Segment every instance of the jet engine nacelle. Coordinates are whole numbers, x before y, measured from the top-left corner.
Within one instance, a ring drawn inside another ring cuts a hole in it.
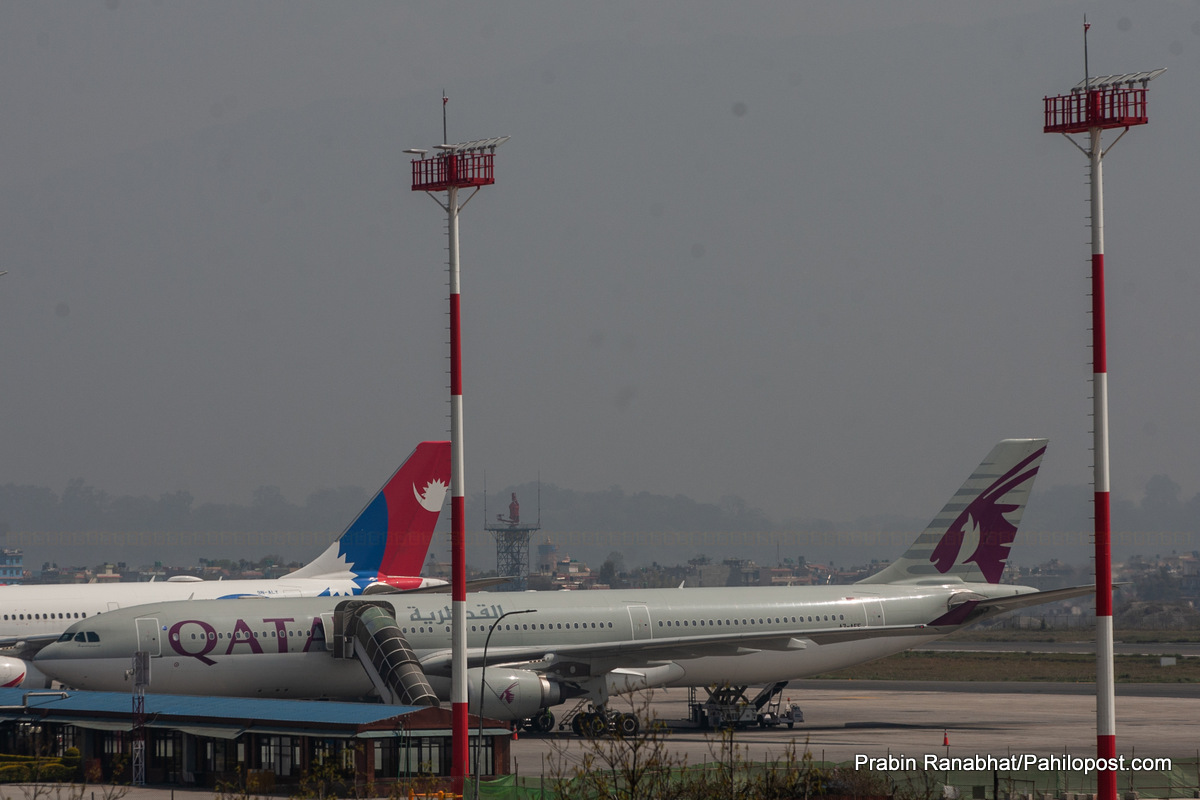
[[[47,688],[51,681],[39,670],[31,664],[18,658],[7,656],[0,656],[0,687],[7,688],[25,688],[32,689]]]
[[[503,720],[520,720],[535,715],[539,710],[562,702],[562,694],[559,686],[534,671],[490,666],[486,671],[480,668],[469,669],[467,673],[468,707],[473,713],[480,708],[479,702],[481,686],[486,677],[482,710],[482,716]]]

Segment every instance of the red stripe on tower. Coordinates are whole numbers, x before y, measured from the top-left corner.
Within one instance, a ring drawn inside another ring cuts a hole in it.
[[[1092,272],[1091,288],[1092,292],[1093,352],[1093,363],[1094,373],[1107,373],[1105,298],[1104,267],[1104,256],[1102,252],[1095,252],[1091,258]]]

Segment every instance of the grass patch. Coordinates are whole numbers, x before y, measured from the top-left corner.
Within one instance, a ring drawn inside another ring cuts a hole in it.
[[[1095,682],[1095,657],[1089,654],[904,652],[884,659],[834,672],[811,677],[829,679],[972,681],[1059,682]],[[1116,655],[1115,660],[1116,681],[1124,683],[1200,683],[1200,658],[1180,658],[1174,666],[1162,667],[1158,656],[1130,655]]]

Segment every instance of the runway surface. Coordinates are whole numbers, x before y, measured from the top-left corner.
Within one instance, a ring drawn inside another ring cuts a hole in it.
[[[980,642],[944,640],[913,648],[913,652],[927,651],[932,652],[996,652],[1090,654],[1095,654],[1095,642],[1052,643],[1048,642]],[[1159,655],[1193,657],[1200,657],[1200,643],[1135,643],[1115,642],[1114,653],[1122,655]]]
[[[921,757],[926,753],[956,756],[1031,753],[1042,755],[1095,755],[1095,688],[1089,684],[974,683],[904,683],[832,680],[795,682],[783,694],[802,707],[806,721],[792,728],[742,728],[733,735],[738,759],[774,760],[793,748],[800,754],[807,747],[819,760],[852,761],[858,754],[881,757],[891,753]],[[1117,687],[1117,751],[1128,755],[1195,759],[1200,745],[1200,687],[1174,684],[1127,684]],[[548,761],[578,762],[590,745],[569,733],[540,736],[522,733],[511,748],[520,771],[538,775]],[[719,734],[672,724],[668,739],[670,751],[693,764],[721,759],[722,745]],[[682,689],[656,693],[649,704],[650,715],[661,720],[687,720],[687,691]],[[628,698],[613,702],[614,711],[635,710]]]

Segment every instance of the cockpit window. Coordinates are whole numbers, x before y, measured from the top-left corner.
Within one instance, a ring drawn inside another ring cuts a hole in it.
[[[85,642],[86,640],[84,632],[79,632],[74,635],[74,641],[79,642]],[[64,634],[64,636],[68,636],[70,634]]]
[[[67,632],[61,635],[57,641],[62,642],[71,641],[73,637],[73,633]]]
[[[99,637],[97,633],[92,631],[86,632],[87,642],[91,643],[100,641]]]

